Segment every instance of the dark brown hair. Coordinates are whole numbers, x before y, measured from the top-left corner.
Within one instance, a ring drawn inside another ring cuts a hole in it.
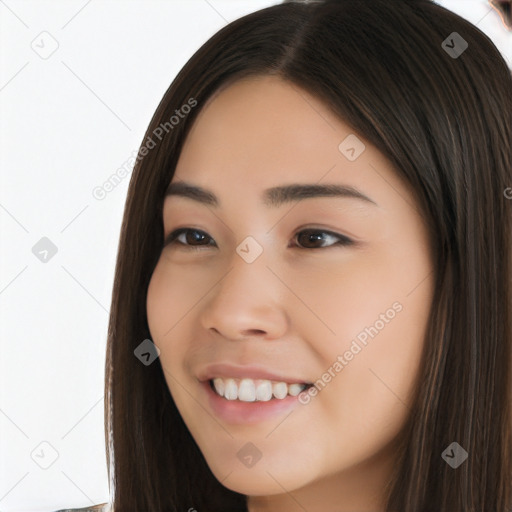
[[[511,506],[512,456],[512,272],[511,268],[512,190],[512,80],[510,70],[492,41],[471,23],[429,0],[327,0],[308,2],[290,1],[254,12],[226,25],[193,55],[170,85],[149,124],[129,185],[117,257],[106,354],[105,430],[112,501],[115,511],[185,511],[194,506],[199,512],[247,511],[246,497],[223,487],[213,475],[183,421],[168,390],[159,359],[147,367],[133,355],[137,345],[150,336],[146,314],[146,290],[163,246],[162,205],[166,188],[172,177],[187,133],[204,104],[218,89],[244,77],[273,74],[314,95],[393,163],[401,179],[411,185],[429,230],[435,262],[434,294],[413,407],[401,433],[395,473],[389,479],[387,512],[505,512]],[[440,455],[455,440],[470,454],[461,466],[453,470]],[[176,123],[168,124],[175,111],[195,100],[198,104]],[[463,46],[454,31],[469,45],[459,56],[448,49]]]

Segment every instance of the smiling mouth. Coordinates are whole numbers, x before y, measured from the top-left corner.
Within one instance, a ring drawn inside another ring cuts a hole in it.
[[[313,385],[310,383],[295,383],[289,384],[282,382],[260,379],[253,379],[245,378],[241,379],[233,378],[224,378],[219,377],[209,380],[210,387],[217,395],[227,400],[233,401],[254,402],[263,402],[273,400],[282,400],[289,396],[296,396]]]

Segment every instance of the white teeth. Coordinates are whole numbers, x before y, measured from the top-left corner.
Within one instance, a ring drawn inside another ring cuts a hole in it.
[[[304,389],[304,385],[303,385],[295,383],[293,384],[288,385],[288,394],[290,394],[292,396],[296,396]]]
[[[218,377],[212,380],[214,388],[217,394],[229,400],[238,400],[246,402],[263,401],[268,401],[273,398],[280,399],[284,399],[287,395],[296,396],[304,389],[306,388],[306,384],[297,384],[299,383],[288,384],[284,382],[275,382],[268,380],[255,380],[247,378],[242,379],[224,378]]]
[[[288,392],[288,387],[286,383],[282,382],[272,384],[273,394],[276,398],[281,399],[285,398]]]
[[[232,379],[225,379],[225,384],[224,397],[229,400],[236,400],[238,397],[238,387],[234,380]]]
[[[259,401],[269,401],[272,397],[272,385],[271,381],[265,380],[264,381],[260,381],[260,382],[256,388],[256,399]]]
[[[256,397],[256,393],[255,384],[252,379],[242,379],[239,386],[238,391],[238,399],[242,401],[251,402],[255,401]]]
[[[223,379],[218,378],[214,378],[216,379],[213,379],[213,384],[217,393],[221,396],[224,396],[224,391],[225,387]]]

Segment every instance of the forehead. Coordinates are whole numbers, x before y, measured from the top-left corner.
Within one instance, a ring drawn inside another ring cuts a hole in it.
[[[331,137],[337,132],[351,132],[321,102],[295,86],[276,77],[254,77],[236,82],[223,89],[206,104],[199,114],[187,138],[182,154],[188,161],[192,158],[200,159],[207,153],[217,160],[225,159],[259,163],[281,163],[306,159],[317,161],[316,154],[308,158],[310,152],[327,151],[332,155],[337,156],[338,150],[336,142],[338,137]],[[187,146],[193,146],[193,155],[188,155]]]
[[[382,188],[383,177],[392,185],[388,191],[402,187],[390,163],[378,150],[357,134],[365,149],[355,161],[348,160],[339,149],[340,144],[350,136],[355,136],[353,130],[333,113],[323,102],[295,85],[273,76],[264,76],[240,80],[220,90],[202,108],[184,143],[172,182],[186,181],[217,192],[219,196],[233,194],[253,197],[258,189],[258,201],[264,197],[263,191],[287,183],[335,183],[357,189],[379,203],[374,189]]]

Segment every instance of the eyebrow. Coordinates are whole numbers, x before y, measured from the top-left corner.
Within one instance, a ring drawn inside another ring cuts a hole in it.
[[[272,207],[276,208],[284,204],[310,198],[325,197],[333,197],[354,198],[378,206],[376,202],[352,186],[333,184],[288,184],[267,189],[263,191],[263,204],[268,207]],[[220,206],[220,201],[215,194],[211,191],[196,185],[187,182],[179,181],[181,182],[170,183],[166,191],[165,197],[174,196],[184,197],[215,208]]]

